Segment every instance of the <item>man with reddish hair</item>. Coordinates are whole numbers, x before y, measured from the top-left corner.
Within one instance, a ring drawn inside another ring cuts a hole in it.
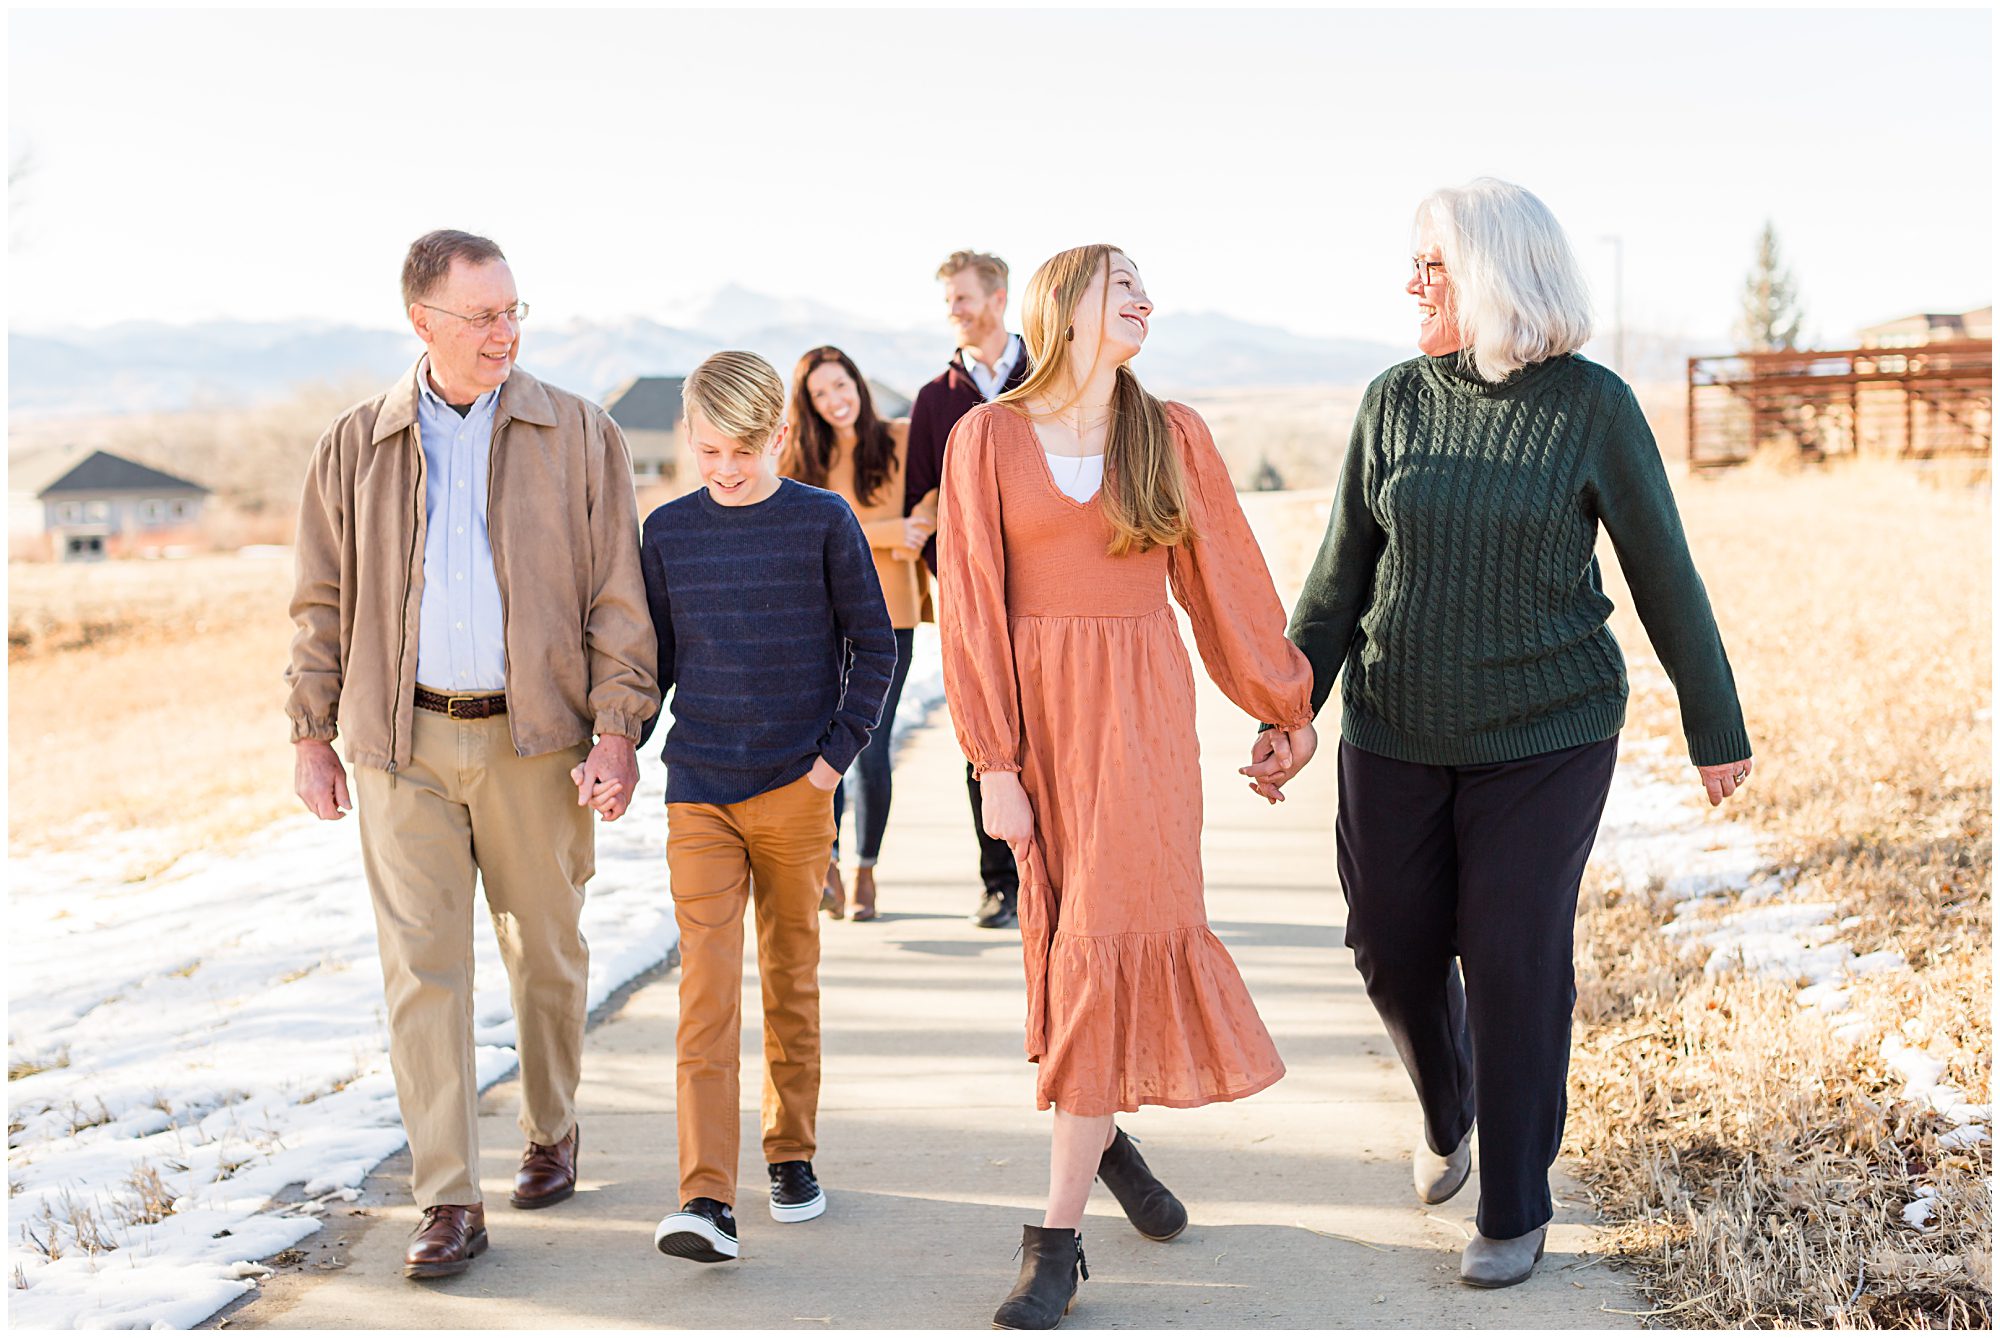
[[[1005,261],[989,253],[961,250],[947,257],[935,275],[943,283],[947,317],[956,334],[958,348],[944,372],[920,389],[911,410],[905,476],[905,514],[927,500],[934,503],[943,476],[946,444],[953,428],[965,413],[1022,382],[1030,368],[1023,340],[1005,329],[1008,271]],[[1007,844],[987,834],[983,825],[980,783],[969,764],[966,773],[973,823],[981,850],[980,869],[985,894],[973,920],[983,928],[1007,928],[1017,925],[1018,872]],[[922,551],[931,574],[937,574],[937,539],[934,534]]]

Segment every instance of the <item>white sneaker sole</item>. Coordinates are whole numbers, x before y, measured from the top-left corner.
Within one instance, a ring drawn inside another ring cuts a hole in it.
[[[662,1219],[656,1228],[654,1241],[656,1247],[662,1254],[701,1262],[723,1262],[739,1258],[738,1242],[724,1233],[713,1223],[697,1214],[676,1212]]]
[[[792,1223],[810,1220],[822,1215],[826,1208],[826,1196],[823,1190],[815,1198],[805,1203],[781,1206],[775,1200],[770,1203],[770,1212],[773,1220],[783,1223]]]

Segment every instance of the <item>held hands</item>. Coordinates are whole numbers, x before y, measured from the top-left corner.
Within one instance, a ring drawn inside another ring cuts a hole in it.
[[[578,788],[578,805],[593,808],[604,822],[616,821],[627,810],[636,787],[638,771],[635,742],[622,736],[606,734],[601,737],[586,759],[571,771],[570,776]]]
[[[1007,842],[1017,862],[1024,862],[1033,832],[1032,808],[1016,772],[995,771],[983,774],[980,778],[982,809],[982,824],[988,836]]]
[[[825,793],[830,793],[839,786],[843,778],[841,772],[837,771],[822,757],[816,757],[807,778],[814,787]]]
[[[1317,734],[1313,725],[1308,723],[1295,730],[1272,729],[1261,732],[1253,745],[1251,764],[1241,769],[1239,773],[1251,778],[1249,789],[1273,804],[1284,801],[1282,786],[1299,773],[1311,760],[1317,749]]]
[[[352,808],[345,769],[332,745],[324,740],[302,739],[295,743],[295,792],[309,810],[320,820],[339,820]]]
[[[936,529],[935,520],[921,515],[910,515],[903,518],[904,538],[903,548],[920,551]]]
[[[1752,770],[1752,759],[1746,759],[1716,766],[1698,766],[1698,771],[1711,806],[1717,806],[1745,785]]]

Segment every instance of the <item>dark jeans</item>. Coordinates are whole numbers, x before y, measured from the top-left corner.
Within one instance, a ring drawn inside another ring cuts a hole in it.
[[[1339,744],[1337,842],[1339,873],[1349,910],[1346,936],[1370,997],[1417,1088],[1431,1150],[1447,1154],[1477,1119],[1480,1169],[1479,1231],[1505,1240],[1533,1231],[1553,1216],[1546,1174],[1558,1155],[1566,1114],[1566,1077],[1574,1001],[1573,923],[1580,880],[1605,803],[1616,758],[1616,738],[1500,764],[1438,767],[1399,761]]]
[[[912,659],[914,629],[895,629],[898,660],[882,710],[881,718],[844,782],[836,788],[833,796],[836,837],[831,857],[836,863],[840,857],[838,833],[845,806],[845,797],[849,782],[856,784],[855,815],[860,867],[872,867],[878,860],[892,799],[892,766],[894,722]]]

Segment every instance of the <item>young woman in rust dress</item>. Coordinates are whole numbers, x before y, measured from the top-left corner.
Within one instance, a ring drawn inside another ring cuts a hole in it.
[[[1020,1280],[993,1320],[998,1328],[1053,1328],[1073,1301],[1084,1258],[1078,1228],[1093,1176],[1103,1179],[1142,1234],[1168,1240],[1186,1226],[1186,1210],[1152,1174],[1112,1117],[1145,1104],[1185,1108],[1245,1097],[1274,1083],[1285,1070],[1231,958],[1207,925],[1200,858],[1201,806],[1193,675],[1167,595],[1184,607],[1208,673],[1245,712],[1279,727],[1278,748],[1311,731],[1310,665],[1284,637],[1284,612],[1208,430],[1194,411],[1146,395],[1127,365],[1143,344],[1152,308],[1131,260],[1103,244],[1063,252],[1044,264],[1027,286],[1022,324],[1034,371],[1017,389],[967,414],[947,446],[940,526],[941,622],[947,695],[961,747],[981,777],[986,830],[1012,844],[1024,876],[1020,912],[1027,980],[1027,1043],[1041,1108],[1054,1107],[1049,1204],[1043,1227],[1025,1227]]]

